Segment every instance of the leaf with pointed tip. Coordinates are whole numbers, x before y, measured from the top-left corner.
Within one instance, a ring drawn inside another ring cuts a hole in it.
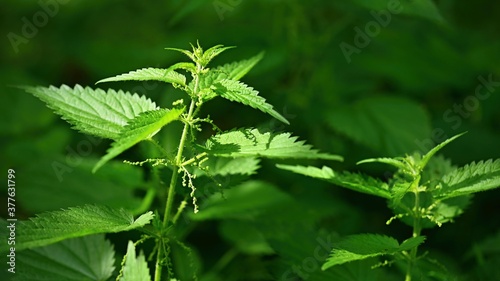
[[[143,140],[152,138],[162,127],[175,120],[177,120],[184,110],[184,108],[179,109],[160,109],[153,111],[144,112],[129,122],[129,124],[123,128],[119,137],[112,145],[105,156],[103,156],[93,169],[93,172],[97,171],[100,167],[110,160],[136,144]]]
[[[107,78],[100,80],[96,83],[110,82],[121,81],[145,81],[152,80],[181,85],[184,86],[186,85],[186,77],[183,75],[175,71],[170,69],[150,68],[141,69],[122,74],[112,77]]]
[[[112,276],[114,269],[114,258],[115,252],[111,243],[102,234],[64,240],[55,244],[28,250],[20,252],[17,257],[17,264],[19,269],[16,273],[16,280],[44,281],[49,280],[82,281],[80,280],[95,281],[107,280]]]
[[[142,252],[137,257],[135,246],[133,242],[129,240],[128,244],[125,263],[123,267],[123,274],[119,280],[122,281],[151,281],[150,273],[148,267],[145,257]]]
[[[193,64],[195,63],[187,62],[179,62],[181,63],[177,63],[169,67],[167,70],[173,70],[182,69],[190,72],[191,73],[195,73],[196,71],[196,66]]]
[[[222,45],[217,45],[207,49],[203,54],[200,63],[204,66],[208,65],[208,64],[210,61],[221,53],[229,49],[236,48],[233,46],[225,47]]]
[[[420,168],[423,170],[433,155],[443,148],[445,146],[459,137],[463,135],[468,132],[463,132],[463,133],[456,135],[444,141],[432,149],[423,156],[420,162]]]
[[[218,71],[222,72],[226,75],[225,79],[239,80],[245,75],[263,58],[265,52],[261,52],[254,56],[249,59],[226,64],[218,67],[213,71],[219,72]]]
[[[267,103],[264,97],[259,96],[257,91],[243,83],[238,81],[227,79],[222,79],[222,80],[213,85],[213,89],[216,94],[226,99],[244,104],[250,106],[263,112],[269,114],[273,117],[286,124],[290,123],[280,114],[273,109],[273,106]]]
[[[360,234],[356,235],[352,235],[347,237],[335,244],[330,256],[320,269],[325,270],[333,266],[343,264],[348,262],[366,259],[372,257],[387,255],[393,255],[399,252],[409,250],[418,246],[425,240],[425,236],[421,236],[408,239],[400,245],[396,239],[384,235],[372,234]]]
[[[256,157],[277,158],[316,159],[337,160],[341,161],[342,157],[325,153],[321,153],[314,149],[303,141],[297,141],[298,137],[294,137],[289,133],[273,133],[267,132],[263,133],[256,129],[239,129],[215,135],[208,139],[205,145],[202,149],[206,150],[210,154],[222,157]]]
[[[336,172],[325,166],[321,169],[316,167],[308,166],[308,167],[296,165],[286,165],[278,164],[277,167],[289,171],[311,177],[321,179],[339,186],[363,193],[377,196],[388,199],[391,197],[387,184],[377,179],[365,175],[346,172]]]
[[[473,162],[457,169],[449,173],[442,178],[442,187],[436,189],[433,193],[440,198],[448,198],[465,195],[488,190],[500,187],[500,158],[494,161],[490,159],[486,161],[481,161],[477,163]]]
[[[371,158],[369,159],[365,159],[357,162],[356,164],[374,163],[375,162],[382,163],[394,166],[395,167],[402,170],[406,170],[408,168],[407,167],[404,162],[394,158]]]
[[[154,110],[158,108],[155,103],[143,96],[133,95],[127,92],[110,90],[94,89],[77,85],[73,88],[63,85],[59,88],[53,86],[47,87],[21,87],[26,91],[32,94],[44,102],[65,120],[74,126],[72,127],[84,133],[104,138],[117,139],[122,129],[129,121],[145,111]]]
[[[152,211],[145,213],[135,220],[131,214],[123,209],[114,209],[104,206],[86,205],[81,207],[73,207],[65,210],[48,212],[42,213],[29,220],[18,222],[16,229],[16,250],[38,247],[55,243],[66,239],[101,233],[113,233],[131,230],[142,227],[150,222],[153,217]],[[0,244],[0,252],[5,252],[8,248],[7,243]]]

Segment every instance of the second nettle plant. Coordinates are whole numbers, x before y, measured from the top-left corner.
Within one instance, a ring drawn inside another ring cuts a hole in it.
[[[277,164],[280,168],[311,177],[321,179],[342,187],[386,199],[394,214],[386,223],[390,224],[394,219],[400,219],[412,228],[411,236],[407,239],[400,243],[395,238],[377,234],[358,234],[345,237],[335,244],[330,256],[322,266],[322,270],[326,270],[338,265],[370,258],[377,257],[384,259],[373,267],[394,265],[405,273],[405,281],[418,280],[439,280],[446,281],[458,279],[447,271],[445,266],[437,260],[429,257],[427,252],[419,253],[418,248],[427,238],[421,234],[423,229],[438,226],[451,221],[463,212],[470,202],[473,194],[479,192],[496,188],[500,186],[500,159],[474,162],[459,168],[452,165],[450,161],[435,155],[442,147],[464,134],[459,134],[436,146],[424,155],[417,153],[404,157],[367,159],[357,163],[381,163],[391,165],[397,169],[390,181],[386,182],[366,175],[346,172],[336,172],[326,166],[322,168]]]
[[[90,251],[95,253],[84,269],[74,270],[78,272],[90,271],[95,280],[107,280],[114,274],[114,250],[110,243],[101,236],[88,236],[92,234],[113,233],[135,229],[142,231],[144,235],[141,240],[129,243],[117,280],[144,281],[151,280],[147,263],[143,253],[136,255],[136,245],[148,239],[154,239],[156,245],[149,257],[155,261],[154,280],[174,280],[170,250],[171,242],[186,248],[172,233],[181,214],[186,208],[188,201],[192,202],[194,213],[198,210],[195,176],[204,175],[211,179],[215,175],[239,174],[246,175],[254,173],[258,168],[258,158],[299,158],[341,160],[339,156],[322,153],[287,133],[276,133],[254,128],[244,128],[221,132],[209,116],[199,116],[202,105],[215,98],[221,98],[247,105],[266,113],[288,125],[288,121],[260,96],[256,90],[239,81],[263,57],[262,53],[249,59],[209,68],[209,64],[214,57],[231,48],[220,45],[204,50],[198,44],[190,50],[168,48],[185,54],[191,61],[177,63],[165,69],[145,68],[102,80],[97,83],[132,80],[139,81],[153,80],[167,83],[184,92],[187,98],[174,102],[171,108],[162,108],[146,97],[121,91],[96,89],[78,86],[24,87],[26,91],[36,96],[80,132],[113,141],[106,154],[95,164],[93,171],[97,172],[106,163],[142,141],[151,142],[161,157],[149,158],[139,162],[126,162],[135,165],[151,164],[157,173],[171,175],[163,193],[150,186],[143,200],[143,210],[149,210],[156,195],[162,204],[162,209],[144,213],[135,220],[129,211],[101,206],[89,205],[40,214],[36,217],[19,224],[17,235],[17,250],[30,249],[29,258],[36,253],[42,256],[69,250],[76,255]],[[33,258],[21,274],[28,279],[32,276],[52,278],[56,276],[67,279],[65,268],[59,268],[39,257]],[[169,151],[155,138],[161,130],[174,122],[182,122],[182,128],[177,143],[168,147],[175,147],[175,151]],[[212,136],[200,142],[197,135],[207,123],[212,129]],[[176,195],[176,189],[181,187],[187,190],[183,199]],[[78,275],[72,276],[75,280],[86,280],[90,274]],[[78,266],[76,261],[70,267]]]

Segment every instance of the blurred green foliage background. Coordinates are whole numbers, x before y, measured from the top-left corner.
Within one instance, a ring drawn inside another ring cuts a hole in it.
[[[188,48],[198,40],[204,48],[219,44],[239,47],[226,52],[215,60],[215,65],[246,58],[265,50],[265,59],[242,80],[256,89],[283,115],[292,122],[286,127],[256,111],[222,101],[213,101],[205,109],[222,129],[257,125],[276,130],[291,131],[323,151],[344,156],[344,163],[334,163],[335,168],[361,171],[385,178],[392,172],[371,165],[355,166],[356,161],[371,157],[403,155],[417,150],[423,152],[447,138],[464,131],[469,132],[445,148],[442,153],[456,165],[500,157],[500,1],[483,1],[323,0],[301,1],[297,0],[211,1],[192,0],[148,1],[68,1],[24,1],[4,0],[0,5],[1,62],[0,69],[0,139],[1,171],[16,167],[19,178],[19,212],[26,217],[40,211],[92,202],[137,206],[134,188],[142,183],[142,171],[117,164],[127,178],[121,180],[104,172],[96,178],[85,172],[90,165],[72,153],[86,137],[74,131],[40,101],[11,86],[20,85],[75,85],[92,86],[100,79],[144,67],[165,67],[186,58],[164,47]],[[407,237],[408,231],[402,224],[384,225],[385,220],[391,216],[383,202],[276,169],[273,162],[264,161],[259,174],[252,177],[271,183],[300,202],[304,218],[310,213],[316,229],[301,234],[314,240],[294,236],[290,243],[313,243],[321,228],[344,235],[370,231],[393,232],[396,237]],[[455,266],[466,264],[473,268],[474,260],[464,258],[473,243],[500,231],[498,199],[500,194],[497,190],[476,196],[470,208],[456,223],[428,231],[428,246],[452,260],[456,257]],[[197,249],[207,269],[236,241],[223,238],[233,230],[247,226],[225,225],[218,229],[217,221],[203,224],[186,239]],[[168,86],[152,83],[124,83],[98,85],[133,91],[147,96],[165,107],[178,98],[180,93]],[[232,269],[224,269],[228,280],[253,280],[266,279],[257,273],[270,261],[249,254],[236,257]],[[78,172],[67,172],[63,181],[55,180],[52,164],[55,160],[76,163]],[[58,200],[56,185],[87,191],[87,196],[74,201]],[[109,145],[103,141],[92,145],[83,158],[98,158]],[[255,275],[246,279],[237,274],[247,265]],[[99,194],[100,178],[110,187],[102,190],[116,190],[107,194]],[[399,4],[399,12],[391,14],[389,6]],[[274,250],[287,239],[275,238]],[[345,46],[353,52],[347,56]],[[275,271],[285,271],[276,265]],[[305,257],[312,252],[304,250]]]

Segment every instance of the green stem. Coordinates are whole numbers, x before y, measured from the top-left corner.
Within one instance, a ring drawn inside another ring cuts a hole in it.
[[[163,242],[164,244],[163,236],[168,228],[169,225],[170,215],[172,211],[175,194],[175,188],[178,178],[178,171],[182,164],[182,158],[185,145],[190,126],[194,117],[196,102],[194,98],[192,98],[187,115],[184,120],[184,125],[175,159],[171,180],[169,186],[162,227],[162,233],[159,241],[160,245],[159,246],[155,269],[155,274],[154,281],[161,281],[162,269],[161,261],[163,260],[165,254],[163,250]],[[192,95],[196,96],[199,84],[199,73],[201,73],[202,69],[201,65],[198,65],[196,74],[194,78],[195,80],[195,84]]]
[[[419,188],[419,184],[420,176],[414,182],[413,190],[415,194],[415,199],[413,215],[413,230],[412,237],[419,237],[421,233],[421,218],[420,209]],[[405,281],[411,281],[411,275],[414,264],[417,258],[418,246],[410,250],[410,255],[408,263],[407,270],[405,278]]]

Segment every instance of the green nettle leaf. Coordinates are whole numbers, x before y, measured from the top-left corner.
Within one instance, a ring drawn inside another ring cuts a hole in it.
[[[16,250],[38,247],[55,243],[66,239],[101,233],[113,233],[131,230],[142,227],[150,222],[153,217],[152,212],[148,212],[142,215],[135,220],[131,214],[123,209],[114,209],[103,206],[85,205],[87,206],[69,208],[65,210],[48,212],[40,214],[29,220],[19,222],[16,229]],[[8,248],[7,243],[0,244],[0,252],[5,252]]]
[[[389,199],[391,196],[387,183],[365,175],[346,172],[335,172],[330,168],[325,166],[320,169],[320,168],[309,166],[308,167],[296,165],[287,165],[277,164],[278,168],[294,172],[300,174],[327,181],[339,186],[347,188],[356,191]]]
[[[74,126],[74,128],[84,133],[114,140],[118,138],[122,129],[129,121],[145,111],[154,110],[158,108],[155,103],[143,96],[133,95],[127,92],[111,90],[93,89],[76,85],[74,88],[64,85],[59,88],[52,86],[48,87],[23,87],[23,89],[37,97],[43,101],[52,109],[64,119]]]
[[[335,243],[331,255],[323,265],[321,270],[325,270],[333,266],[343,264],[348,262],[366,259],[372,257],[387,255],[393,255],[399,252],[411,250],[424,242],[426,236],[420,236],[411,238],[405,241],[400,246],[396,239],[387,236],[375,234],[359,234],[357,235],[352,235],[345,238],[337,243]]]
[[[224,47],[223,45],[217,45],[210,48],[205,51],[200,59],[200,63],[204,66],[208,65],[208,64],[210,61],[221,53],[229,49],[236,48],[233,46]]]
[[[212,176],[218,175],[222,176],[235,175],[250,175],[255,174],[260,167],[259,165],[260,161],[258,158],[252,157],[237,158],[215,157],[210,157],[209,159],[201,164],[201,166],[204,170],[204,171],[197,169],[195,173],[197,176],[201,176],[205,175]]]
[[[207,140],[204,149],[210,154],[222,157],[256,157],[279,158],[302,158],[336,160],[342,161],[342,157],[325,153],[321,153],[314,149],[303,141],[297,141],[298,137],[292,137],[290,133],[272,133],[268,132],[262,133],[257,129],[240,129],[215,135]]]
[[[444,141],[433,148],[423,156],[420,162],[420,165],[421,169],[424,169],[427,164],[434,155],[445,146],[459,137],[465,134],[466,132],[459,134],[452,137]]]
[[[500,158],[494,161],[490,159],[485,162],[481,161],[477,163],[473,162],[455,170],[444,176],[441,183],[441,188],[437,188],[434,192],[438,198],[448,198],[465,195],[488,190],[500,187]]]
[[[264,97],[259,96],[257,91],[243,83],[235,80],[223,79],[217,83],[213,87],[213,91],[218,95],[226,99],[244,104],[252,107],[270,115],[273,117],[286,124],[290,124],[283,116],[273,109],[273,106],[267,103]]]
[[[184,108],[179,109],[160,109],[153,111],[144,112],[129,122],[129,124],[123,128],[119,137],[112,145],[105,156],[103,156],[93,169],[93,172],[97,171],[100,167],[110,160],[123,152],[141,141],[152,138],[162,127],[175,120],[177,120],[184,110]]]
[[[257,55],[249,59],[231,63],[226,64],[218,67],[214,69],[214,72],[220,72],[225,74],[224,79],[239,80],[245,75],[263,58],[264,54],[263,51]]]
[[[153,80],[185,86],[186,84],[186,77],[183,75],[175,71],[170,69],[150,68],[141,69],[122,74],[116,76],[103,79],[98,81],[97,83],[121,81],[128,81],[132,80],[137,81]]]
[[[100,234],[70,239],[51,245],[23,251],[18,254],[18,264],[19,272],[16,272],[15,280],[26,280],[35,281],[54,280],[77,281],[87,280],[98,281],[103,281],[107,280],[111,277],[114,270],[114,257],[115,253],[113,247],[109,241],[105,239],[104,234]]]
[[[136,257],[136,250],[133,242],[129,240],[128,244],[125,264],[123,268],[123,276],[118,280],[123,281],[151,281],[150,273],[148,267],[147,263],[144,256],[142,252]]]

